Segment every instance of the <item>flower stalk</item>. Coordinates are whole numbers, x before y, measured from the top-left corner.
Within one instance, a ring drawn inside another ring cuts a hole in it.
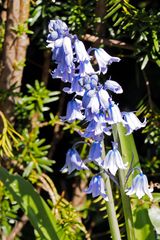
[[[106,203],[106,208],[108,216],[108,218],[110,229],[111,235],[113,240],[121,240],[121,237],[118,223],[115,209],[114,200],[112,191],[111,184],[109,176],[105,173],[102,174],[102,175],[105,181],[107,192],[108,197],[108,201]],[[104,141],[103,144],[102,153],[102,157],[104,160],[105,154]]]
[[[123,209],[125,221],[127,235],[127,239],[130,240],[135,240],[135,235],[134,231],[133,220],[131,206],[129,197],[126,195],[125,190],[126,174],[126,170],[120,169],[119,170],[119,178],[120,190],[122,202]],[[118,131],[117,125],[114,124],[112,128],[113,136],[115,142],[119,142],[120,140],[120,136],[118,136],[119,132]],[[123,144],[123,142],[120,143]],[[123,156],[123,153],[122,154]]]

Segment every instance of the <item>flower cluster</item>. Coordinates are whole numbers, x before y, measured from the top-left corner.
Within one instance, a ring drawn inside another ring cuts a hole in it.
[[[133,112],[121,112],[118,105],[113,101],[110,93],[121,94],[123,91],[121,86],[116,82],[112,80],[106,80],[104,84],[100,83],[99,78],[100,74],[106,74],[109,66],[114,62],[119,62],[121,58],[110,56],[107,52],[101,48],[91,48],[87,51],[82,41],[79,40],[77,36],[69,33],[69,30],[66,24],[60,20],[51,20],[49,24],[49,33],[47,39],[48,46],[52,51],[52,59],[57,65],[56,69],[52,72],[52,78],[60,78],[63,82],[67,82],[69,86],[65,87],[63,90],[69,94],[74,94],[73,99],[68,102],[66,115],[61,118],[64,121],[72,122],[76,120],[83,120],[86,125],[85,131],[80,133],[81,136],[85,138],[90,138],[92,142],[87,160],[85,164],[76,149],[74,147],[67,152],[66,161],[65,165],[62,169],[62,171],[66,170],[70,173],[76,169],[78,170],[83,169],[87,170],[89,168],[85,165],[91,161],[114,176],[118,169],[126,169],[126,164],[124,164],[118,148],[118,144],[114,142],[112,143],[113,149],[109,151],[104,159],[102,159],[102,142],[106,134],[111,136],[112,124],[122,123],[126,128],[126,134],[131,134],[133,131],[145,126],[146,122],[141,123]],[[106,193],[104,181],[100,175],[97,175],[92,178],[86,193],[92,193],[93,198],[101,195],[106,200],[108,200]],[[129,195],[135,191],[137,180],[133,182],[134,187],[126,193]],[[92,63],[93,61],[97,63],[98,70],[95,69]],[[146,185],[144,189],[148,188],[146,181],[141,181]],[[140,197],[144,194],[137,194]],[[143,192],[148,193],[146,190]]]

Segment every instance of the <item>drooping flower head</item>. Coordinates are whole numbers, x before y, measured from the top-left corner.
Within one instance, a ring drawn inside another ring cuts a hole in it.
[[[114,101],[111,100],[113,99],[109,99],[109,103],[108,114],[109,115],[108,119],[108,123],[112,124],[121,123],[119,122],[124,123],[124,121],[121,114],[120,110],[117,104],[116,105]]]
[[[111,80],[107,80],[105,83],[105,85],[104,85],[106,89],[107,89],[117,94],[119,94],[123,93],[123,90],[121,86],[115,81]]]
[[[113,149],[108,151],[107,155],[106,156],[103,163],[103,168],[107,170],[109,169],[110,172],[114,175],[115,175],[118,169],[126,169],[127,164],[124,164],[120,153],[118,150],[118,143],[114,142],[112,142]]]
[[[75,74],[72,79],[71,84],[71,86],[69,87],[65,87],[64,86],[63,91],[69,94],[76,93],[76,95],[82,96],[83,95],[85,91],[81,84],[81,78],[80,76]]]
[[[102,159],[102,143],[98,141],[96,141],[92,143],[89,153],[88,158],[89,161],[92,161],[96,163],[101,166],[103,160]]]
[[[86,138],[91,138],[95,140],[96,141],[100,141],[104,138],[104,134],[111,136],[109,135],[111,135],[110,128],[111,127],[107,127],[107,123],[105,122],[107,122],[104,115],[102,114],[104,113],[100,113],[96,115],[95,114],[94,119],[91,120],[86,129],[83,135],[82,133],[82,136]]]
[[[107,201],[108,201],[108,197],[106,193],[105,184],[103,178],[99,175],[97,175],[93,177],[90,182],[88,189],[84,190],[84,192],[86,192],[88,194],[92,194],[93,198],[100,196],[101,196]]]
[[[85,109],[90,109],[88,110],[92,111],[90,112],[95,114],[98,113],[100,109],[100,105],[97,93],[95,89],[91,90],[89,90],[85,92],[82,100],[82,104]]]
[[[100,88],[98,92],[98,96],[100,104],[101,107],[105,110],[107,110],[109,107],[109,97],[110,99],[108,92],[102,88]]]
[[[83,120],[84,118],[84,117],[81,112],[82,104],[82,102],[81,101],[77,99],[72,99],[74,100],[69,101],[67,105],[67,112],[65,117],[61,117],[62,120],[65,120],[69,122],[72,122],[76,120]]]
[[[76,149],[72,148],[73,149],[69,149],[66,155],[66,162],[62,169],[60,170],[63,172],[67,170],[69,174],[76,169],[77,170],[81,170],[83,169],[88,170],[88,168],[84,163],[80,157],[80,156]]]
[[[79,62],[90,61],[90,57],[86,50],[86,49],[82,41],[80,41],[77,37],[74,42],[74,44],[77,60]]]
[[[135,130],[137,130],[141,128],[146,126],[146,118],[143,123],[141,122],[140,121],[137,117],[133,112],[122,112],[122,115],[125,121],[125,126],[127,129],[127,131],[126,135],[132,134],[131,133]]]
[[[150,188],[149,189],[148,182],[146,175],[145,176],[142,172],[136,176],[133,180],[132,185],[130,188],[126,190],[126,194],[130,196],[131,195],[136,194],[139,199],[143,197],[146,193],[148,195],[151,200],[153,198],[151,192],[154,190]]]
[[[99,72],[103,72],[101,73],[106,74],[108,69],[108,65],[111,65],[113,61],[114,62],[119,62],[120,60],[121,59],[117,57],[113,57],[109,55],[106,51],[101,48],[97,49],[95,49],[95,57],[99,66]]]
[[[64,36],[68,35],[69,31],[68,27],[65,22],[64,22],[59,19],[57,20],[50,20],[48,27],[49,32],[51,33],[54,38],[52,39],[55,40],[58,38],[60,38]]]

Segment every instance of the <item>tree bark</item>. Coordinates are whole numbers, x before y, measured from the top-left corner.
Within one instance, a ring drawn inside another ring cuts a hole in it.
[[[3,47],[0,74],[0,89],[6,91],[4,90],[8,90],[14,83],[17,87],[16,92],[20,90],[21,83],[26,54],[26,50],[29,43],[28,37],[26,33],[27,27],[27,21],[29,14],[30,0],[7,0],[7,15],[5,31],[5,37]],[[10,99],[0,104],[0,108],[5,114],[7,116],[12,114],[13,104],[14,99]],[[21,32],[17,29],[23,29]]]
[[[95,12],[96,16],[96,17],[100,18],[100,22],[98,24],[97,22],[96,29],[96,33],[99,35],[97,36],[104,37],[106,33],[106,27],[103,21],[103,19],[106,13],[106,1],[104,0],[98,0],[97,3]]]

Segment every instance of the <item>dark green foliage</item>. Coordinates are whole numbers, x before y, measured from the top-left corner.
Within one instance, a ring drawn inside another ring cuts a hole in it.
[[[134,47],[134,55],[139,63],[141,61],[141,69],[143,70],[149,60],[154,61],[160,67],[159,56],[160,58],[159,51],[159,47],[160,41],[159,43],[160,35],[159,31],[160,17],[160,11],[155,9],[147,10],[144,8],[140,9],[128,3],[130,2],[125,0],[122,1],[118,0],[116,1],[108,1],[110,7],[105,18],[110,20],[110,32],[114,38],[120,39],[128,41],[128,43],[132,43]]]
[[[48,33],[48,24],[51,19],[55,19],[59,18],[66,22],[69,26],[73,33],[74,31],[79,34],[85,33],[89,28],[89,30],[94,29],[94,25],[98,20],[95,16],[94,10],[96,5],[96,1],[83,0],[75,1],[70,0],[64,1],[60,0],[56,1],[38,0],[32,4],[31,8],[31,12],[29,20],[29,25],[30,23],[31,28],[34,32],[32,39],[38,39],[38,43],[42,48],[46,48],[46,37]]]

